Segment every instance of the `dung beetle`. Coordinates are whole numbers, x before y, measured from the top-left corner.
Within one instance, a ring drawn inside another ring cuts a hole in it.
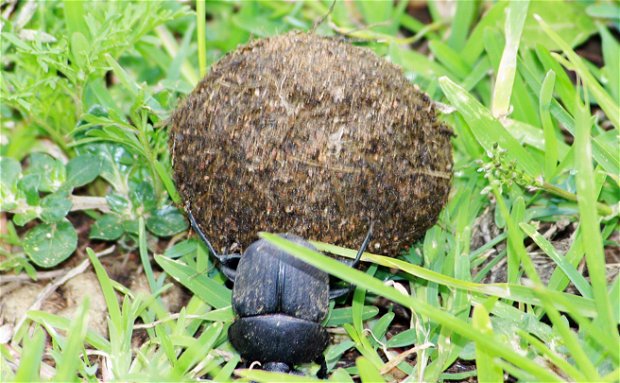
[[[243,256],[239,254],[218,254],[199,227],[189,209],[187,209],[191,225],[211,252],[219,261],[222,272],[233,282],[232,308],[238,319],[229,327],[228,334],[229,340],[245,361],[260,361],[263,370],[290,373],[295,365],[314,362],[321,366],[317,376],[325,379],[327,372],[326,362],[323,353],[329,343],[329,337],[326,330],[321,324],[328,312],[330,299],[336,298],[350,292],[350,287],[330,290],[328,274],[298,259],[263,239],[255,241],[244,251]],[[352,267],[356,267],[370,240],[373,225],[372,224],[354,260],[345,263]],[[288,240],[316,251],[315,247],[298,236],[289,233],[279,235]]]

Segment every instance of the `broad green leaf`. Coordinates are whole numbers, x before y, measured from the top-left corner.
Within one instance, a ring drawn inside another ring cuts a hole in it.
[[[124,196],[115,192],[111,192],[106,195],[106,201],[111,210],[116,213],[123,215],[128,213],[129,205],[128,199]]]
[[[24,196],[28,205],[33,206],[38,205],[40,201],[40,197],[39,193],[41,184],[41,178],[42,178],[40,174],[27,174],[20,178],[17,184],[18,192]]]
[[[74,188],[85,185],[93,181],[99,174],[101,170],[101,166],[102,162],[100,157],[87,154],[84,154],[76,157],[69,161],[66,167],[67,176],[66,183],[69,187]]]
[[[29,158],[29,165],[24,172],[24,175],[38,175],[40,178],[40,183],[38,190],[45,192],[53,192],[59,189],[65,181],[66,177],[66,173],[65,166],[58,160],[45,153],[33,153]]]
[[[23,240],[24,251],[36,265],[47,268],[55,266],[68,258],[76,248],[77,244],[77,234],[73,226],[68,220],[65,219],[59,222],[48,224],[40,224],[31,229],[25,236]]]
[[[21,166],[19,162],[13,158],[0,156],[0,184],[4,188],[11,187],[17,180],[21,171]]]
[[[72,206],[71,200],[66,192],[56,192],[48,195],[43,198],[40,205],[41,209],[40,217],[43,222],[48,223],[53,223],[61,221],[69,212]]]
[[[181,232],[187,229],[188,225],[187,221],[183,214],[175,207],[168,205],[160,209],[153,211],[146,221],[146,225],[149,231],[160,237],[167,237]]]
[[[596,27],[592,19],[586,14],[584,6],[578,2],[562,1],[533,1],[531,3],[523,33],[523,45],[530,47],[540,44],[551,50],[557,50],[561,48],[554,40],[549,38],[540,28],[534,17],[535,14],[544,16],[550,27],[564,38],[571,47],[576,47],[589,38],[592,34],[596,32]]]
[[[91,227],[89,238],[95,239],[99,239],[109,241],[113,241],[118,239],[123,233],[123,229],[121,223],[121,218],[115,214],[111,213],[100,216]]]
[[[155,193],[152,185],[148,182],[144,181],[132,186],[130,192],[130,199],[133,205],[134,211],[141,211],[146,212],[150,211],[156,207],[157,201]]]
[[[35,207],[30,207],[24,212],[16,213],[13,217],[13,222],[18,226],[23,226],[34,219],[38,218],[39,214],[38,213],[39,206],[33,206]]]

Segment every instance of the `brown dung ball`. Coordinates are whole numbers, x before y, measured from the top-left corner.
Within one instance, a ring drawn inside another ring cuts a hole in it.
[[[435,222],[448,197],[452,169],[451,130],[437,120],[434,107],[430,100],[406,79],[399,68],[379,58],[369,50],[353,46],[337,39],[302,33],[289,34],[255,41],[232,52],[213,65],[211,71],[172,116],[172,154],[176,182],[186,205],[217,251],[227,251],[236,246],[244,248],[257,239],[258,231],[290,232],[309,240],[317,240],[355,249],[359,248],[372,220],[374,229],[369,251],[393,256],[424,234]]]

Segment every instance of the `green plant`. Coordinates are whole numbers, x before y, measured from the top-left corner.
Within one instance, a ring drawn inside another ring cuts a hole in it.
[[[504,381],[508,375],[519,381],[616,381],[619,369],[618,336],[620,285],[605,257],[617,252],[620,192],[619,126],[620,47],[612,29],[619,29],[618,6],[615,2],[456,2],[452,14],[443,2],[427,2],[430,23],[421,23],[406,2],[338,2],[315,33],[344,36],[401,66],[410,79],[439,103],[447,123],[455,129],[453,193],[437,224],[417,243],[394,259],[365,253],[366,272],[352,270],[327,257],[268,234],[262,236],[308,262],[356,286],[350,301],[334,303],[324,324],[337,334],[326,355],[332,381],[387,381],[404,379],[424,381]],[[42,276],[37,267],[60,262],[79,248],[96,247],[101,240],[139,256],[150,291],[134,292],[115,280],[90,249],[86,251],[100,281],[109,316],[107,335],[86,329],[87,303],[72,320],[40,310],[30,311],[10,342],[0,344],[0,380],[199,380],[307,381],[313,379],[237,368],[239,357],[227,340],[227,326],[235,319],[226,282],[198,240],[181,238],[187,226],[180,212],[170,169],[165,122],[178,100],[191,91],[208,65],[251,38],[264,37],[294,29],[308,30],[329,10],[331,0],[303,2],[219,1],[198,2],[197,15],[189,7],[172,2],[84,3],[71,1],[19,3],[11,14],[3,7],[0,82],[0,204],[7,221],[0,248],[2,275],[19,278],[24,271],[33,279]],[[171,314],[163,305],[163,295],[171,289],[170,276],[193,294],[182,310]],[[577,47],[592,37],[601,41],[599,62],[588,60]],[[316,242],[318,250],[352,258],[356,251]],[[319,367],[301,366],[309,376]]]

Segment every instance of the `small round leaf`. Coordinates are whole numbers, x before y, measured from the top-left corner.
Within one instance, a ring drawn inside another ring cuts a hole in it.
[[[84,154],[76,157],[69,161],[66,167],[67,171],[67,177],[66,184],[73,188],[85,185],[93,181],[100,173],[102,161],[98,156],[88,154]]]
[[[94,224],[91,228],[90,233],[90,238],[110,241],[117,240],[124,232],[121,220],[119,216],[115,214],[107,214],[98,218]]]
[[[43,198],[40,205],[42,209],[40,216],[41,220],[47,223],[61,222],[68,213],[73,205],[65,192],[55,192],[57,193],[50,194]]]
[[[66,219],[60,222],[48,224],[40,224],[29,231],[25,236],[23,242],[24,251],[36,265],[47,268],[55,266],[69,257],[75,251],[77,244],[77,234],[71,223]]]
[[[152,212],[151,216],[147,219],[146,224],[149,231],[160,237],[165,237],[173,235],[186,230],[188,226],[186,219],[177,208],[168,205],[162,208]]]

